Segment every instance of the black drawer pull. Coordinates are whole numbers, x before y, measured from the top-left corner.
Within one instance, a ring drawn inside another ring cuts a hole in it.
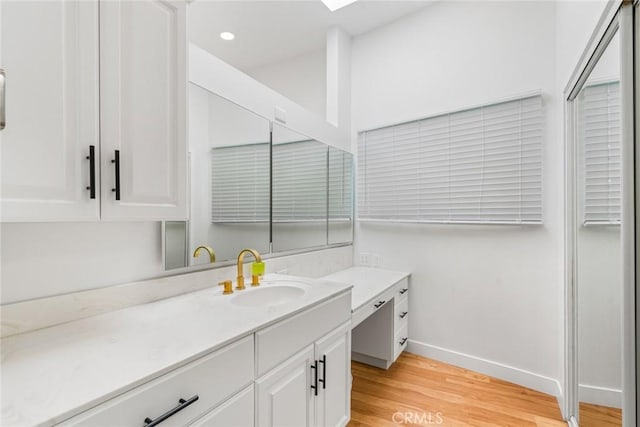
[[[400,342],[399,340],[399,345],[401,346],[405,344],[407,342],[408,338],[409,337],[404,337]]]
[[[313,365],[311,365],[311,369],[315,372],[313,374],[314,376],[313,385],[309,386],[314,390],[314,395],[318,397],[318,362],[319,361],[315,360]]]
[[[160,416],[154,420],[148,417],[144,421],[144,427],[152,427],[156,426],[167,419],[184,409],[198,400],[200,396],[196,395],[187,400],[179,399],[179,405]]]
[[[408,290],[408,288],[404,288],[399,291],[399,292],[401,295],[407,292]]]
[[[381,307],[381,306],[385,304],[386,301],[385,300],[381,300],[383,301],[379,301],[376,305],[375,303],[374,306],[376,309]]]
[[[95,146],[90,144],[89,149],[89,154],[86,158],[89,162],[89,172],[90,184],[86,188],[90,193],[90,199],[96,199],[96,182],[95,159]]]
[[[318,361],[321,363],[323,368],[322,371],[322,379],[317,380],[322,383],[322,388],[325,389],[326,389],[326,355],[323,355],[322,359]]]
[[[115,200],[120,200],[121,193],[120,188],[120,154],[119,150],[115,150],[115,158],[110,162],[114,163],[115,171],[115,186],[116,187],[111,190],[115,193]]]
[[[402,318],[407,317],[405,316],[409,313],[405,311],[405,312],[400,313],[399,317],[402,319]]]

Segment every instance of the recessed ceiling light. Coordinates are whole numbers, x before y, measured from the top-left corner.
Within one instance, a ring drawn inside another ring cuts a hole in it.
[[[235,37],[236,36],[232,33],[230,32],[221,32],[219,37],[226,41],[230,41],[234,39]]]
[[[322,0],[322,1],[332,12],[349,5],[353,3],[358,0]]]

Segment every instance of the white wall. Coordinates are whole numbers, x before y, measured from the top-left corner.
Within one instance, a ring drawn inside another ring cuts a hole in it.
[[[266,85],[320,117],[324,118],[326,111],[326,76],[326,54],[324,49],[314,52],[247,71],[247,74]]]
[[[544,227],[497,226],[411,225],[359,223],[356,236],[356,255],[361,252],[380,254],[383,267],[412,271],[412,288],[410,326],[411,350],[474,368],[554,394],[559,392],[562,321],[563,275],[562,249],[563,245],[563,145],[557,130],[561,126],[562,102],[556,91],[555,60],[555,6],[553,2],[438,2],[422,11],[353,40],[352,118],[355,130],[364,130],[484,103],[534,90],[542,90],[546,115],[544,158]]]
[[[118,284],[157,276],[163,272],[161,248],[161,230],[159,222],[118,223],[114,222],[97,222],[93,223],[13,223],[0,225],[2,253],[0,257],[2,304]]]

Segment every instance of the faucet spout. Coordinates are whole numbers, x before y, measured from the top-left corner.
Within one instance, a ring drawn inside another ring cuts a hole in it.
[[[209,253],[210,263],[214,263],[216,259],[215,254],[212,248],[208,246],[203,245],[196,248],[193,254],[194,259],[195,258],[200,256],[201,250],[204,250]]]
[[[244,256],[249,252],[255,259],[254,267],[252,273],[252,286],[259,286],[259,275],[263,273],[264,265],[262,259],[260,255],[256,250],[247,248],[242,250],[239,254],[237,260],[237,285],[236,289],[240,290],[245,289],[244,280],[243,270]],[[255,267],[257,263],[259,272],[258,270],[257,272]]]

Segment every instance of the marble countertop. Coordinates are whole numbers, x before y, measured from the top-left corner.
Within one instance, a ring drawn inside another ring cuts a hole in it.
[[[2,416],[0,424],[4,426],[50,425],[64,420],[161,375],[184,365],[229,343],[348,290],[352,286],[344,283],[334,283],[325,279],[304,279],[280,275],[266,275],[261,286],[268,286],[276,280],[302,280],[311,285],[303,297],[280,305],[253,308],[236,306],[229,303],[230,296],[222,295],[220,286],[159,301],[123,309],[92,317],[1,339],[1,366]]]
[[[391,286],[403,279],[410,276],[410,273],[376,268],[364,267],[353,267],[323,277],[323,279],[335,282],[341,282],[353,285],[352,294],[352,311],[353,313],[373,298],[386,290]]]

